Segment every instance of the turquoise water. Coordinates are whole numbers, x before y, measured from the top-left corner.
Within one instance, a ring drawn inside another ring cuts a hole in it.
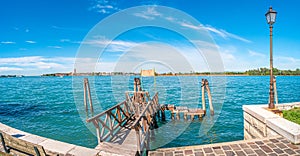
[[[0,78],[0,122],[24,131],[62,141],[78,145],[89,147],[95,147],[97,143],[96,138],[81,119],[77,110],[82,110],[83,103],[83,95],[82,82],[84,77],[66,77],[62,78],[54,77],[24,77],[20,78]],[[152,148],[163,147],[169,147],[213,143],[237,140],[243,139],[243,122],[242,105],[247,104],[266,104],[268,100],[269,77],[266,76],[262,77],[257,76],[249,77],[208,77],[212,91],[213,101],[216,111],[216,115],[212,117],[209,114],[202,119],[191,122],[172,121],[168,119],[166,122],[160,122],[160,128],[156,130],[156,137],[152,141]],[[201,106],[200,87],[199,83],[202,77],[156,77],[156,85],[153,85],[154,78],[143,78],[143,88],[150,91],[153,96],[155,90],[159,92],[160,103],[169,104],[182,105],[196,108]],[[93,96],[93,100],[97,113],[124,100],[124,91],[131,90],[133,85],[132,81],[133,77],[113,76],[115,77],[105,76],[101,77],[90,77]],[[300,101],[300,76],[277,76],[279,103],[295,102]]]

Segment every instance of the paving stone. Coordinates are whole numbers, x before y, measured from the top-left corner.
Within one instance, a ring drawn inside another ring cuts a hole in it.
[[[281,149],[284,149],[288,147],[282,143],[276,143],[278,144],[274,144]]]
[[[284,137],[281,137],[277,138],[277,140],[285,140],[285,138]]]
[[[155,153],[155,156],[163,156],[163,153]]]
[[[267,153],[269,153],[273,152],[268,146],[262,145],[264,146],[260,146],[262,150],[263,150]]]
[[[253,149],[257,149],[260,148],[256,145],[251,145],[249,146]]]
[[[207,153],[212,153],[214,151],[210,148],[204,148],[204,152]]]
[[[221,147],[224,149],[222,150],[231,150],[231,147],[226,145]]]
[[[287,145],[287,146],[293,149],[299,149],[299,147],[290,143],[288,144]]]
[[[193,154],[193,151],[191,150],[186,150],[185,149],[184,154],[187,155]]]
[[[256,153],[251,149],[244,149],[244,151],[247,155]]]
[[[252,142],[248,142],[247,144],[249,145],[254,144],[256,143]]]
[[[256,141],[254,142],[258,145],[262,145],[265,144],[261,141]]]
[[[215,156],[213,155],[222,156],[277,156],[284,156],[295,155],[300,156],[300,145],[296,145],[289,143],[285,143],[287,139],[278,138],[273,139],[253,141],[247,142],[247,141],[236,143],[228,143],[227,145],[221,144],[215,144],[210,146],[204,145],[206,146],[196,146],[194,149],[190,148],[181,148],[165,149],[167,150],[161,149],[157,149],[156,152],[150,152],[149,156]]]
[[[226,156],[234,156],[236,154],[232,151],[225,151]]]
[[[183,154],[183,151],[175,151],[174,154]]]
[[[174,155],[173,152],[167,152],[166,151],[165,156],[173,156]]]
[[[271,148],[276,148],[275,144],[271,143],[267,144],[267,146],[269,146]]]
[[[259,155],[260,156],[267,156],[262,150],[258,149],[254,151],[256,152],[255,153]]]
[[[241,149],[237,144],[233,144],[229,146],[234,150],[241,150]]]
[[[201,152],[204,150],[197,148],[199,149],[194,149],[194,152],[198,151],[196,152],[198,152],[202,151]]]
[[[246,156],[246,154],[242,151],[236,151],[237,156]]]
[[[276,143],[280,141],[276,139],[270,139],[271,142]]]
[[[204,156],[204,153],[202,152],[195,152],[194,155],[197,156]]]
[[[286,140],[282,140],[281,142],[286,144],[290,142]]]
[[[244,149],[246,148],[250,148],[249,147],[247,144],[243,143],[244,144],[239,144],[240,147]]]
[[[219,149],[217,149],[213,151],[218,155],[220,155],[224,154],[223,150]]]
[[[273,149],[277,154],[280,154],[285,153],[280,149],[277,148]]]
[[[296,154],[293,150],[289,149],[285,149],[284,151],[288,154],[290,155],[295,154]]]

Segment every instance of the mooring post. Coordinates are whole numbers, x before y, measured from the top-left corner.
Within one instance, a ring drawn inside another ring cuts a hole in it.
[[[179,120],[180,120],[180,115],[179,110],[176,114],[176,119]]]
[[[157,113],[154,113],[153,117],[152,115],[153,127],[154,129],[158,128],[158,126],[156,116]]]
[[[209,100],[210,114],[213,115],[214,115],[214,109],[212,103],[212,99],[210,90],[208,81],[206,80],[205,79],[205,84],[208,96]]]
[[[202,79],[202,83],[200,84],[202,84],[201,89],[202,87],[202,109],[204,110],[204,114],[206,114],[206,107],[205,94],[205,79]]]
[[[89,83],[88,79],[86,78],[87,91],[89,103],[90,103],[90,108],[92,116],[93,116],[94,112],[93,107],[91,95]]]
[[[87,94],[86,96],[87,88],[87,84],[86,86],[87,82],[87,78],[84,78],[84,84],[83,82],[84,88],[84,104],[86,112],[88,115],[88,111],[87,100]]]
[[[185,111],[184,116],[184,120],[187,120],[187,113]]]

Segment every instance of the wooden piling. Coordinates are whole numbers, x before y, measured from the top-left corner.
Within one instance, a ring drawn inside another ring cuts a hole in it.
[[[87,95],[86,94],[87,88],[86,83],[87,85],[87,78],[84,78],[84,84],[83,82],[84,88],[84,104],[86,112],[88,115],[88,111],[87,100]]]
[[[214,115],[214,109],[212,103],[212,99],[210,90],[208,81],[206,79],[205,84],[205,85],[207,92],[209,101],[210,113],[212,115]]]
[[[202,91],[202,108],[204,111],[205,113],[206,111],[206,107],[205,94],[205,79],[202,79],[202,87],[201,85]]]

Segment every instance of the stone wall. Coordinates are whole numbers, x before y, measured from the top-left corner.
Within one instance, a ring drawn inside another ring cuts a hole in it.
[[[263,138],[277,136],[282,136],[286,138],[291,141],[291,142],[296,144],[300,143],[300,125],[296,124],[285,119],[275,114],[274,114],[266,109],[269,106],[265,105],[245,105],[243,106],[244,116],[244,139],[246,140],[259,138]],[[282,108],[282,109],[290,107],[295,107],[290,104],[285,106],[281,105],[278,105],[278,108]],[[300,104],[298,103],[292,103],[295,104]]]

